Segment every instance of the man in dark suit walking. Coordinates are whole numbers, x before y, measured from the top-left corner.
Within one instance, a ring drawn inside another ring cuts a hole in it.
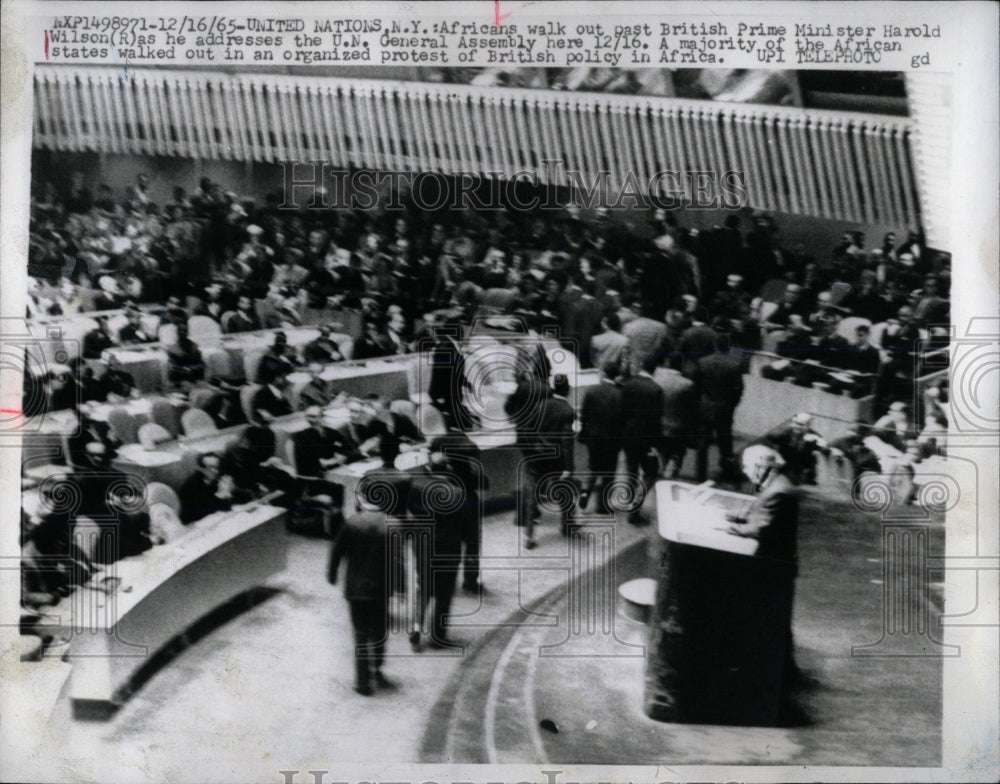
[[[444,324],[434,330],[434,341],[430,348],[430,377],[428,393],[433,403],[453,427],[465,426],[467,415],[462,398],[463,392],[467,385],[464,355],[458,343],[461,327],[457,320],[447,320]]]
[[[570,342],[569,348],[574,350],[582,368],[594,367],[592,353],[592,338],[600,331],[603,314],[603,308],[599,300],[594,297],[594,281],[585,279],[580,275],[579,283],[583,295],[568,306],[564,327],[564,338]]]
[[[641,371],[621,384],[622,406],[622,435],[629,482],[632,486],[635,502],[628,518],[629,524],[642,525],[640,513],[641,501],[658,471],[656,451],[660,444],[662,428],[663,392],[652,376],[657,364],[657,358],[655,353],[646,356]]]
[[[462,557],[462,589],[468,593],[477,594],[484,591],[481,581],[480,558],[483,514],[481,494],[489,488],[489,480],[483,470],[480,448],[463,432],[455,431],[447,435],[444,448],[449,466],[462,485],[463,493],[462,528],[460,533],[463,550]]]
[[[460,480],[448,464],[444,450],[446,441],[443,437],[437,437],[431,443],[429,449],[429,463],[413,473],[410,486],[408,508],[413,523],[432,523],[433,530],[430,542],[415,553],[418,585],[417,590],[415,629],[410,636],[410,644],[416,651],[420,644],[420,628],[430,599],[435,599],[431,622],[429,646],[435,648],[452,648],[445,629],[445,619],[448,614],[455,590],[461,553],[462,533],[466,526],[464,518],[463,490]]]
[[[368,471],[360,480],[357,491],[358,497],[368,498],[389,516],[390,555],[391,563],[390,592],[399,595],[406,594],[406,542],[408,538],[403,530],[408,522],[407,510],[411,483],[410,474],[395,467],[395,460],[400,455],[399,441],[387,440],[380,441],[379,454],[381,465]],[[419,560],[419,536],[413,538],[415,553]],[[415,628],[419,635],[419,623]]]
[[[687,378],[681,373],[684,357],[680,352],[673,352],[667,358],[666,363],[655,370],[654,379],[664,392],[664,405],[662,423],[662,441],[661,452],[664,462],[664,475],[671,479],[676,478],[682,466],[698,415],[698,408],[694,382]]]
[[[622,445],[621,433],[622,397],[617,384],[620,373],[619,363],[613,361],[606,364],[601,370],[601,378],[598,384],[587,389],[581,404],[579,441],[586,446],[588,454],[588,473],[584,480],[580,498],[581,509],[586,508],[591,493],[597,493],[596,510],[601,514],[609,514],[605,488],[614,478]]]
[[[697,457],[697,482],[704,482],[707,478],[708,449],[714,437],[719,449],[719,474],[725,478],[732,478],[734,473],[732,428],[735,410],[742,397],[743,389],[742,366],[739,358],[730,353],[730,343],[728,334],[719,333],[716,338],[716,352],[699,359],[692,374],[699,394],[701,411],[701,429]]]
[[[390,685],[381,670],[388,633],[389,605],[387,534],[387,514],[361,495],[359,499],[359,511],[345,522],[333,544],[328,570],[328,582],[336,586],[340,561],[347,558],[347,572],[344,584],[344,593],[350,607],[350,613],[355,636],[355,692],[365,696],[373,695],[372,678],[379,687]]]
[[[572,493],[573,504],[559,503],[565,494],[561,491],[571,479],[574,469],[574,446],[573,429],[575,414],[566,397],[569,391],[568,378],[558,373],[548,394],[533,394],[532,403],[541,409],[535,429],[519,429],[519,445],[525,460],[521,472],[517,503],[517,524],[525,529],[525,549],[534,549],[537,545],[533,531],[538,521],[540,500],[547,500],[559,504],[562,534],[568,534],[574,523],[576,498],[575,487]]]

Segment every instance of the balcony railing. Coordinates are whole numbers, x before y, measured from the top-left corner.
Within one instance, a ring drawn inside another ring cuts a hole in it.
[[[743,172],[749,207],[869,224],[913,225],[919,221],[918,195],[910,146],[912,127],[908,119],[863,114],[663,98],[262,74],[238,75],[179,70],[147,71],[106,67],[36,67],[35,147],[58,150],[258,161],[322,161],[337,167],[511,174],[531,170],[542,182],[570,185],[566,170],[577,171],[585,184],[607,171],[609,188],[620,189],[629,171],[643,188],[660,172],[677,172],[689,199],[694,186],[684,172]]]

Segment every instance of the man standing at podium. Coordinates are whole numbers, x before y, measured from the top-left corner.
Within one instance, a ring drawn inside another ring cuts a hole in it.
[[[795,564],[793,573],[797,574],[797,532],[799,512],[799,497],[797,488],[786,474],[784,461],[779,453],[766,445],[757,444],[746,448],[742,455],[743,472],[756,488],[757,497],[744,514],[726,517],[734,523],[729,532],[739,536],[754,538],[759,542],[755,557],[773,559]],[[785,687],[800,675],[794,660],[791,618],[789,613],[783,680]]]
[[[729,532],[737,535],[757,539],[759,544],[755,555],[797,563],[798,490],[785,472],[785,462],[778,452],[766,445],[753,445],[744,450],[742,457],[743,472],[753,484],[758,496],[743,515],[728,517],[735,524]]]

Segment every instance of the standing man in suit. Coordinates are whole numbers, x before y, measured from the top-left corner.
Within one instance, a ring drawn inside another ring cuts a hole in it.
[[[722,477],[731,478],[734,474],[732,426],[735,410],[742,397],[743,389],[742,366],[739,358],[730,353],[730,343],[728,334],[719,333],[716,338],[716,352],[700,359],[695,366],[693,376],[699,396],[701,413],[701,436],[699,440],[697,466],[697,482],[704,482],[707,478],[708,449],[714,437],[719,449],[719,472]]]
[[[433,597],[434,604],[428,645],[433,648],[452,648],[445,627],[445,619],[448,614],[456,586],[464,525],[461,481],[449,466],[444,450],[446,441],[443,436],[432,440],[429,449],[429,463],[413,473],[410,486],[408,508],[414,523],[432,522],[433,530],[428,552],[417,552],[416,557],[418,589],[415,629],[410,636],[411,647],[419,651],[420,631],[427,606]]]
[[[564,327],[564,338],[570,341],[582,368],[587,369],[594,367],[592,342],[595,335],[601,329],[603,308],[599,300],[594,297],[595,284],[593,280],[584,278],[581,274],[577,280],[582,292],[581,297],[568,305]]]
[[[538,479],[548,476],[558,476],[558,481],[569,484],[573,498],[570,504],[560,504],[560,531],[567,536],[575,524],[576,490],[573,478],[575,469],[574,438],[575,410],[568,400],[570,388],[568,378],[562,373],[554,375],[552,393],[544,402],[540,427],[540,446],[547,455],[537,462],[535,480],[536,489]],[[528,518],[527,538],[533,542],[533,524],[537,513],[538,495],[537,490],[529,495],[529,502],[533,505],[532,513]],[[552,495],[559,495],[553,486]]]
[[[683,355],[679,351],[670,353],[664,365],[656,369],[653,378],[663,391],[664,403],[662,422],[662,442],[661,453],[664,463],[664,475],[670,479],[676,478],[682,466],[698,415],[697,397],[694,382],[682,375]]]
[[[368,471],[360,480],[357,491],[357,496],[367,498],[389,516],[389,525],[398,527],[395,532],[390,528],[389,535],[396,540],[390,543],[391,572],[389,592],[402,596],[406,594],[406,548],[402,528],[408,521],[407,509],[411,483],[410,474],[395,467],[395,461],[400,453],[398,441],[386,440],[378,445],[381,465]],[[413,541],[418,550],[415,554],[418,560],[420,556],[418,540]]]
[[[509,415],[516,416],[518,444],[524,459],[517,496],[516,525],[525,528],[525,549],[533,549],[538,545],[533,535],[535,526],[538,522],[540,482],[563,482],[571,477],[573,470],[573,424],[575,415],[565,396],[568,392],[568,381],[563,374],[557,374],[553,388],[549,388],[539,376],[529,372],[519,381],[517,390],[507,401]],[[563,534],[567,533],[572,524],[572,509],[562,509],[561,522]],[[516,410],[509,408],[512,404],[516,406]]]
[[[465,358],[457,339],[461,331],[461,325],[454,319],[448,319],[438,328],[434,329],[434,342],[431,348],[430,369],[430,377],[428,393],[434,405],[444,416],[450,426],[459,427],[463,425],[466,419],[462,394],[468,383],[465,377]]]
[[[595,367],[602,368],[613,362],[621,368],[624,363],[628,344],[628,340],[621,332],[621,321],[617,313],[609,312],[601,319],[602,331],[591,339],[592,359]]]
[[[641,501],[657,473],[656,456],[661,441],[663,406],[663,392],[652,376],[657,364],[655,352],[647,355],[640,372],[625,381],[621,385],[622,415],[622,434],[629,482],[633,488],[633,496],[638,502],[629,514],[628,520],[631,525],[642,525],[642,519],[640,515]]]
[[[479,594],[486,591],[481,584],[480,560],[483,510],[480,491],[485,492],[489,487],[488,477],[483,471],[480,448],[463,432],[455,431],[446,436],[445,450],[449,466],[461,484],[463,491],[463,506],[461,518],[462,570],[462,588],[466,593]]]
[[[667,334],[666,325],[662,322],[650,317],[652,306],[647,300],[639,305],[639,316],[623,326],[622,333],[628,341],[628,348],[630,360],[630,367],[632,374],[638,374],[644,366],[645,359],[651,355],[655,359]]]
[[[799,513],[799,492],[784,470],[784,461],[776,451],[765,445],[757,444],[745,449],[742,456],[743,472],[756,488],[757,496],[745,514],[727,517],[733,524],[729,533],[758,540],[755,556],[793,564],[793,574],[797,576],[797,533]],[[790,614],[785,635],[786,639],[783,680],[786,686],[800,674],[794,662],[794,650]]]
[[[585,477],[580,497],[580,507],[585,510],[591,493],[597,493],[597,510],[600,515],[610,514],[604,487],[614,479],[622,444],[621,434],[622,396],[617,383],[621,372],[618,361],[610,361],[602,367],[599,383],[587,389],[581,404],[579,441],[586,446],[588,454],[588,473]]]
[[[388,634],[389,602],[387,514],[363,495],[359,494],[359,512],[346,520],[333,544],[328,570],[328,582],[336,586],[340,561],[347,558],[347,574],[344,583],[344,595],[350,607],[350,614],[355,636],[355,691],[364,696],[373,695],[372,679],[380,688],[391,685],[381,671]]]

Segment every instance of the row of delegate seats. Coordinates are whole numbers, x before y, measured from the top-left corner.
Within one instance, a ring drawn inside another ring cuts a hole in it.
[[[124,308],[105,311],[85,311],[74,314],[42,317],[29,320],[29,330],[33,336],[50,344],[44,359],[49,363],[64,363],[79,356],[84,336],[98,327],[98,319],[106,319],[110,335],[116,340],[120,330],[128,324],[128,317]],[[301,321],[302,326],[313,324],[338,324],[338,330],[342,332],[341,351],[348,358],[354,341],[362,333],[362,316],[360,311],[353,309],[313,309]],[[163,315],[145,307],[141,309],[141,325],[146,334],[156,337],[155,344],[165,347],[176,344],[176,325],[164,322]],[[220,341],[225,331],[224,326],[210,316],[194,315],[187,318],[189,337],[199,344],[211,345]],[[263,323],[273,323],[273,304],[268,300],[255,300],[257,313]],[[192,296],[189,310],[198,302]],[[222,320],[231,314],[225,313]]]

